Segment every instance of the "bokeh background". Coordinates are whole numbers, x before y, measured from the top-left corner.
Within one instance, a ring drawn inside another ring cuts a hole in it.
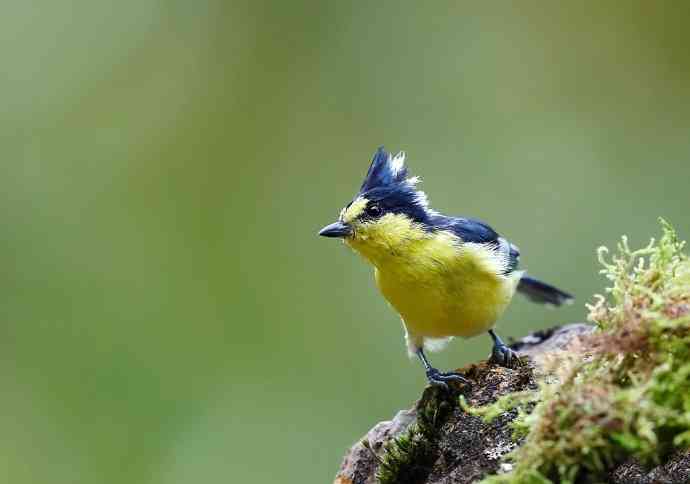
[[[499,325],[501,335],[514,338],[534,329],[585,319],[584,303],[603,288],[594,255],[599,244],[614,244],[622,233],[639,245],[658,232],[657,216],[664,216],[689,238],[690,122],[690,4],[683,2],[358,2],[78,1],[6,2],[0,20],[0,155],[0,466],[3,483],[329,483],[346,448],[378,421],[413,402],[426,382],[417,362],[406,359],[399,320],[375,292],[370,268],[340,243],[315,236],[357,190],[376,146],[407,150],[409,164],[440,211],[483,218],[522,248],[525,268],[579,296],[575,306],[553,312],[517,299]],[[432,359],[441,368],[456,367],[488,354],[489,337],[457,342]]]

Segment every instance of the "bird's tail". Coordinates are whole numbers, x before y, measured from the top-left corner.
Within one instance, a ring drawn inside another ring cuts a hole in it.
[[[564,304],[571,304],[574,300],[573,296],[550,285],[533,278],[525,275],[520,280],[517,287],[518,291],[534,302],[542,304],[549,304],[555,306],[560,306]]]

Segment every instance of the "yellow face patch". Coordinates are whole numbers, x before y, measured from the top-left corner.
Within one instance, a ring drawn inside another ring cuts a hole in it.
[[[340,217],[342,221],[348,224],[352,224],[363,212],[369,201],[365,198],[360,197],[353,201],[351,205],[343,210]]]
[[[353,224],[353,236],[345,239],[345,243],[358,252],[375,265],[381,264],[384,260],[392,256],[396,256],[407,250],[409,244],[428,237],[421,227],[414,223],[407,217],[401,214],[394,214],[390,213],[374,220],[363,221],[355,220]]]

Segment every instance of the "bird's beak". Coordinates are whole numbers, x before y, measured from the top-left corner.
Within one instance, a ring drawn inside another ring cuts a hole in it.
[[[341,221],[337,221],[321,229],[319,233],[320,236],[328,237],[333,238],[344,238],[350,236],[352,233],[352,228],[347,224]]]

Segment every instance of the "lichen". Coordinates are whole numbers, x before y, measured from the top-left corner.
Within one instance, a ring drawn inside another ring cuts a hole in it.
[[[542,381],[536,394],[508,394],[489,407],[472,410],[486,418],[492,418],[516,407],[521,411],[515,422],[516,438],[523,437],[522,445],[507,457],[509,472],[485,478],[484,484],[514,483],[519,484],[548,483],[603,482],[614,466],[631,457],[645,464],[658,463],[675,450],[690,448],[690,262],[672,227],[661,219],[663,234],[658,243],[654,240],[642,249],[632,250],[625,236],[618,245],[618,253],[607,259],[608,249],[601,247],[598,252],[603,274],[610,282],[605,296],[597,295],[593,304],[589,305],[589,319],[597,325],[598,330],[581,338],[556,357],[550,368],[555,378]]]

